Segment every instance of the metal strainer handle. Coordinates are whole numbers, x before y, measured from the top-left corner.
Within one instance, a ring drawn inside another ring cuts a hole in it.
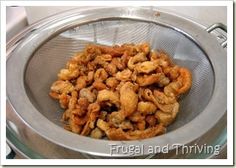
[[[226,34],[227,32],[227,26],[221,23],[215,23],[213,24],[206,29],[207,32],[209,33],[218,28],[219,28],[225,32]],[[227,45],[227,37],[221,44],[221,45],[224,49]]]

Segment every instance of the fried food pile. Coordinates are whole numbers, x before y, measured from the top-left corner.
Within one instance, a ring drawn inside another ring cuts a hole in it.
[[[83,51],[78,53],[68,61],[65,68],[60,70],[58,74],[58,80],[53,83],[49,95],[59,101],[61,108],[65,109],[62,118],[66,129],[78,134],[99,139],[106,137],[111,140],[135,140],[149,138],[166,133],[166,127],[174,121],[179,110],[179,106],[178,99],[181,94],[185,93],[190,89],[192,82],[191,73],[188,69],[175,65],[164,51],[151,51],[148,43],[140,44],[124,44],[120,46],[116,45],[111,47],[91,44],[86,47]]]

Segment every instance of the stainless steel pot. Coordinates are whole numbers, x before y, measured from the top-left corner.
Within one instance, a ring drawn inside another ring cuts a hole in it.
[[[191,145],[195,144],[202,145],[214,145],[218,144],[222,146],[226,144],[226,88],[227,84],[226,57],[227,53],[224,48],[227,42],[223,42],[222,46],[218,43],[216,37],[208,33],[217,27],[226,30],[222,24],[215,25],[206,30],[203,26],[189,20],[163,12],[132,7],[116,7],[81,11],[77,9],[65,12],[40,21],[29,27],[19,34],[7,44],[7,135],[8,143],[25,157],[34,158],[105,158],[121,157],[144,158],[204,158],[213,156],[208,153],[203,154],[184,153],[176,155],[176,151],[179,147],[173,144]],[[192,70],[193,76],[193,85],[189,93],[181,98],[181,109],[176,121],[168,129],[168,133],[157,137],[136,141],[121,141],[99,140],[74,134],[63,129],[60,120],[62,114],[58,104],[47,96],[51,83],[55,80],[58,70],[62,68],[69,57],[90,42],[108,45],[143,41],[149,41],[153,49],[165,49],[172,57],[175,62]],[[115,144],[125,147],[136,146],[144,146],[142,153],[123,153],[119,151],[111,156],[111,147]],[[150,154],[147,149],[151,147],[160,146],[154,153]],[[161,153],[161,147],[168,145],[168,153]],[[221,33],[214,32],[217,36],[222,37]]]

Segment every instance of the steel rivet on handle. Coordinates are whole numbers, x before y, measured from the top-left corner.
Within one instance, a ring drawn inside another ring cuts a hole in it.
[[[221,23],[216,23],[214,24],[213,24],[206,29],[207,32],[210,33],[214,30],[218,28],[226,32],[227,34],[227,26]],[[227,39],[221,43],[221,46],[224,48],[227,46]]]

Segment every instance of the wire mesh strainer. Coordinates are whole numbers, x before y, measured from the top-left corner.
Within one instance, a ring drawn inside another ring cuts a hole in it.
[[[64,32],[47,42],[36,51],[30,60],[26,69],[25,78],[25,82],[29,96],[34,104],[43,115],[53,122],[59,125],[61,124],[60,120],[62,115],[62,111],[57,102],[51,99],[48,95],[51,85],[57,78],[57,74],[65,65],[69,58],[77,52],[82,50],[88,43],[96,43],[106,45],[110,45],[127,43],[134,43],[149,42],[152,49],[164,50],[171,55],[175,63],[181,66],[187,67],[192,71],[193,79],[193,85],[189,93],[182,97],[179,116],[173,124],[168,128],[173,130],[187,123],[200,113],[205,107],[209,101],[213,90],[214,82],[214,77],[211,65],[207,57],[195,43],[182,34],[170,28],[165,27],[152,23],[122,19],[110,20],[94,22],[71,29]]]
[[[178,143],[186,144],[206,133],[223,115],[226,109],[226,66],[225,52],[213,37],[199,27],[190,22],[161,12],[157,18],[154,11],[136,8],[113,8],[111,9],[100,9],[79,13],[75,10],[51,18],[35,26],[26,34],[17,48],[12,51],[7,63],[7,81],[8,85],[7,92],[9,100],[17,112],[30,127],[43,137],[56,144],[72,150],[97,155],[106,156],[110,156],[109,145],[113,143],[124,145],[136,145],[140,144],[147,145],[160,145]],[[56,80],[58,71],[63,68],[68,59],[75,53],[82,50],[87,43],[95,43],[109,45],[128,43],[138,43],[143,41],[151,43],[152,49],[160,49],[166,51],[173,59],[176,64],[189,68],[192,72],[193,78],[193,84],[191,90],[181,98],[179,114],[175,121],[168,129],[168,133],[161,136],[140,141],[118,142],[103,140],[95,140],[87,137],[83,137],[63,130],[60,120],[62,114],[62,110],[57,102],[51,99],[48,95],[52,82]],[[18,84],[10,82],[12,78],[19,82]],[[95,149],[92,144],[96,144],[100,146]],[[16,99],[21,94],[21,101]],[[10,68],[14,65],[19,69]],[[21,56],[20,61],[16,54]],[[145,150],[144,155],[149,154]],[[121,152],[118,156],[123,156]]]

